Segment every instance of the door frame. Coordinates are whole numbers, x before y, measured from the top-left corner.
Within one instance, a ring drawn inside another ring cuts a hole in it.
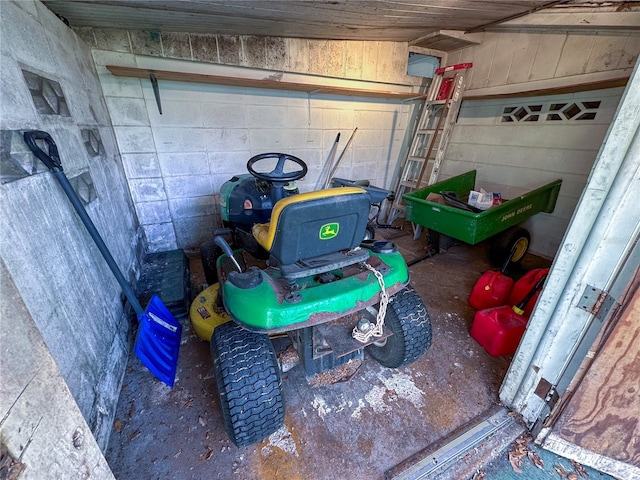
[[[610,126],[581,197],[552,266],[546,284],[528,324],[527,330],[514,357],[500,390],[500,399],[508,407],[520,413],[538,441],[542,442],[553,426],[545,424],[555,406],[562,398],[591,349],[597,337],[611,318],[640,261],[640,89],[640,75],[638,62],[623,94],[614,119]]]

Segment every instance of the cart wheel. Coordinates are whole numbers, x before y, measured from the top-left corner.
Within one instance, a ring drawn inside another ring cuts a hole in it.
[[[224,253],[220,247],[214,243],[213,239],[202,244],[200,248],[201,259],[206,280],[209,285],[212,285],[218,282],[217,266],[216,265],[218,258]]]
[[[496,238],[491,246],[490,253],[490,258],[493,264],[502,268],[507,261],[509,256],[511,255],[510,263],[513,264],[520,262],[528,250],[530,243],[530,234],[525,228],[515,227],[505,231]]]
[[[281,378],[275,351],[268,336],[248,331],[231,321],[216,327],[211,340],[211,352],[222,411],[226,430],[231,440],[238,446],[245,446],[262,440],[280,428],[284,422],[284,403]]]
[[[375,230],[373,226],[367,224],[365,233],[362,241],[371,241],[375,239]]]
[[[424,304],[413,288],[408,286],[390,299],[387,309],[385,323],[392,331],[393,335],[379,342],[373,343],[365,348],[383,367],[397,368],[411,363],[419,358],[430,348],[432,333],[429,315]]]

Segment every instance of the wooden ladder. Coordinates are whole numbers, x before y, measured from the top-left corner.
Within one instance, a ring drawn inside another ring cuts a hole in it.
[[[434,183],[437,181],[440,168],[453,126],[456,122],[461,102],[465,76],[468,70],[472,67],[472,63],[463,63],[437,69],[431,84],[406,157],[395,187],[395,198],[387,217],[387,223],[392,223],[400,214],[404,214],[405,207],[402,195],[409,192]]]

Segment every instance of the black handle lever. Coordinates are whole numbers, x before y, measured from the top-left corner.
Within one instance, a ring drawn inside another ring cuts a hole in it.
[[[43,162],[51,171],[61,171],[63,170],[57,147],[53,139],[47,132],[36,130],[31,130],[23,132],[23,139],[27,145],[37,158]],[[42,141],[46,144],[48,152],[46,152],[36,143],[38,140]]]

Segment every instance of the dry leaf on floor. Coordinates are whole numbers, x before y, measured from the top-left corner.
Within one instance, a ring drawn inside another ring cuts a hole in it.
[[[141,433],[141,431],[137,429],[129,434],[128,436],[128,440],[131,441],[137,438]]]
[[[588,477],[588,473],[581,464],[574,460],[571,460],[572,465],[578,475],[583,478],[587,478]]]
[[[568,475],[567,479],[570,480],[578,480],[579,477],[578,476],[576,473],[572,473]]]
[[[120,419],[115,419],[114,424],[114,430],[119,433],[122,429],[122,423]]]
[[[211,448],[204,456],[205,459],[208,460],[213,456],[213,451]]]
[[[471,480],[486,480],[486,474],[482,470],[478,470],[473,476]]]
[[[561,466],[557,465],[554,465],[553,467],[555,471],[559,474],[562,479],[563,477],[563,479],[567,477],[567,473],[565,469]]]
[[[521,470],[522,462],[522,455],[519,454],[513,451],[510,451],[508,455],[509,461],[513,469],[516,473],[522,473],[522,468]]]
[[[544,466],[543,461],[537,453],[533,451],[529,451],[528,450],[527,455],[529,459],[534,465],[540,469],[544,470]]]
[[[182,407],[184,409],[190,408],[192,406],[194,399],[193,401],[193,397],[189,397],[184,403]]]

